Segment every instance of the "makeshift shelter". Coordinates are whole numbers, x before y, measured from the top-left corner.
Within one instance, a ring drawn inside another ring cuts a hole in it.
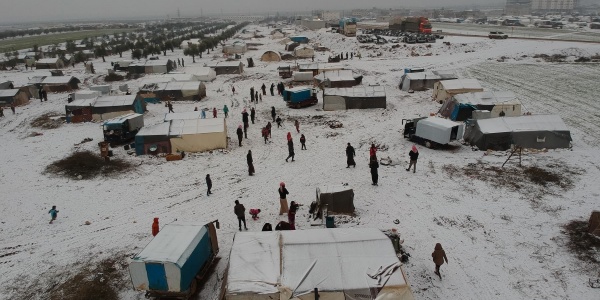
[[[26,104],[29,102],[29,98],[25,92],[20,90],[21,89],[4,89],[0,90],[0,106],[9,106],[13,105],[17,106]]]
[[[159,59],[157,60],[148,60],[144,62],[136,62],[130,63],[127,69],[129,73],[136,74],[143,74],[162,73],[166,73],[170,72],[173,68],[173,62],[170,60]]]
[[[332,213],[345,213],[350,214],[354,213],[355,208],[353,203],[354,197],[354,193],[352,189],[345,186],[328,186],[320,187],[316,189],[316,200],[318,205],[322,210],[326,206],[328,212]]]
[[[124,71],[128,71],[130,65],[136,63],[132,60],[119,60],[115,62],[114,63],[113,67],[115,70]],[[143,73],[141,72],[136,72],[139,73]]]
[[[227,44],[223,46],[223,53],[228,54],[241,54],[245,53],[248,49],[246,43],[243,41],[235,41],[235,42]]]
[[[294,50],[294,56],[298,57],[299,58],[309,58],[314,57],[314,50],[312,47],[305,45],[301,45],[303,46],[296,47]]]
[[[588,230],[589,233],[598,236],[600,236],[600,211],[593,211],[591,215],[590,216]]]
[[[246,232],[235,234],[230,255],[224,296],[224,300],[260,300],[289,299],[312,300],[316,298],[313,292],[317,288],[321,299],[381,299],[410,300],[414,299],[405,273],[389,238],[378,229],[368,228],[338,228],[284,231]]]
[[[318,63],[311,63],[309,64],[298,64],[299,73],[300,72],[312,72],[313,74],[313,76],[315,76],[319,74],[320,67]]]
[[[106,95],[110,94],[111,90],[111,85],[93,85],[95,86],[90,86],[89,89],[91,90],[100,92],[102,95]]]
[[[324,89],[323,94],[323,109],[327,111],[335,110],[356,109],[379,108],[386,108],[386,94],[383,86],[358,86],[360,87],[344,88],[332,88]]]
[[[306,44],[310,41],[309,40],[307,37],[303,36],[291,36],[289,37],[291,41],[302,44]]]
[[[313,81],[314,77],[312,72],[294,72],[293,75],[293,80],[297,82],[300,82]]]
[[[276,31],[278,30],[274,31],[271,35],[271,39],[281,39],[285,37],[285,35],[280,31]]]
[[[317,84],[327,88],[339,88],[352,87],[361,83],[362,79],[362,76],[354,76],[352,70],[338,70],[336,71],[326,71],[321,73],[314,77]]]
[[[152,93],[156,99],[160,101],[173,100],[193,100],[197,101],[207,96],[206,95],[206,87],[204,83],[199,81],[169,81],[169,82],[150,84],[145,85],[140,89],[140,93],[145,94]]]
[[[219,62],[212,64],[206,66],[213,69],[214,69],[216,73],[216,75],[229,74],[242,74],[243,72],[243,63],[238,61],[228,61],[226,62]]]
[[[291,41],[285,44],[285,50],[288,51],[292,52],[294,51],[296,47],[300,46],[300,44],[292,41]]]
[[[434,101],[443,101],[448,99],[455,95],[464,93],[475,92],[481,92],[484,90],[476,79],[454,79],[452,80],[443,80],[439,81],[434,84],[433,97]]]
[[[12,81],[2,81],[4,82],[0,82],[0,90],[10,89],[14,89],[14,85]]]
[[[426,71],[423,69],[414,69],[406,68],[400,80],[399,88],[404,91],[422,91],[434,88],[435,83],[441,80],[449,80],[458,78],[454,71],[444,70],[440,70]]]
[[[560,117],[556,115],[529,115],[525,116],[494,118],[490,119],[472,120],[468,122],[465,131],[464,140],[477,147],[481,150],[497,150],[502,151],[510,149],[512,144],[524,148],[543,149],[569,148],[572,140],[570,132]]]
[[[198,80],[204,82],[211,82],[215,80],[217,75],[215,70],[207,67],[200,67],[198,68],[193,68],[192,73],[196,80]]]
[[[459,121],[463,121],[472,118],[472,113],[477,110],[486,111],[490,111],[488,118],[494,118],[502,116],[507,117],[521,116],[521,103],[517,98],[516,94],[510,91],[503,91],[499,92],[489,91],[484,92],[466,93],[456,95],[445,101],[439,111],[441,115],[452,120]]]
[[[60,69],[65,67],[65,64],[63,60],[59,58],[46,58],[44,59],[40,59],[35,63],[36,69]]]
[[[115,96],[93,97],[94,93],[86,93],[74,94],[75,100],[65,106],[67,123],[74,123],[106,120],[132,113],[144,114],[145,110],[145,104],[141,98],[136,95],[121,95]]]
[[[273,62],[277,62],[281,61],[281,55],[277,52],[269,50],[265,52],[264,52],[262,56],[261,57],[261,61]]]
[[[77,84],[81,83],[80,80],[75,77],[71,76],[48,76],[50,77],[45,77],[41,83],[42,88],[49,92],[65,92],[75,90],[79,88]]]
[[[136,155],[182,152],[199,152],[227,148],[227,131],[226,120],[223,118],[211,118],[207,119],[175,119],[156,125],[142,128],[136,136],[135,141]]]

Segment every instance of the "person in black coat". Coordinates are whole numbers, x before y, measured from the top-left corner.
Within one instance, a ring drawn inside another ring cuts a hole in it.
[[[211,191],[212,185],[212,181],[209,174],[206,175],[207,192],[207,196],[213,193]]]
[[[250,91],[251,101],[252,102],[254,102],[254,95],[255,95],[254,91],[254,87],[251,87]]]
[[[246,230],[248,230],[246,225],[245,214],[245,208],[241,203],[240,205],[239,200],[235,200],[235,203],[234,212],[236,215],[238,219],[239,230],[241,231],[242,229],[241,225],[243,221],[245,231]]]
[[[250,116],[252,124],[255,124],[255,116],[256,112],[254,107],[252,107],[250,111]]]
[[[266,85],[263,83],[261,87],[262,91],[262,95],[266,95]]]
[[[237,131],[236,131],[238,138],[239,145],[241,148],[242,144],[243,134],[242,125],[239,125]]]
[[[250,176],[254,175],[255,171],[253,164],[253,161],[252,154],[251,150],[249,150],[247,156],[248,171]]]
[[[274,84],[272,83],[270,87],[270,92],[271,96],[274,96]]]
[[[371,169],[372,185],[378,186],[378,171],[379,163],[378,163],[376,158],[372,157],[371,158],[369,165],[370,169]]]
[[[353,147],[352,147],[350,143],[348,143],[346,149],[347,163],[347,167],[348,169],[351,165],[352,166],[356,167],[356,164],[354,160],[355,155],[355,151]]]
[[[277,115],[276,121],[278,128],[281,127],[282,119],[278,116]]]
[[[288,162],[288,160],[290,157],[292,162],[295,161],[294,158],[295,155],[294,150],[294,146],[293,141],[294,140],[290,139],[288,141],[288,150],[289,154],[287,158],[286,157],[286,162]]]
[[[247,129],[249,126],[249,115],[245,108],[242,113],[242,118],[244,126],[243,129],[244,135],[247,140]]]
[[[417,145],[413,145],[411,151],[409,152],[410,162],[408,167],[406,170],[406,171],[410,171],[411,166],[414,166],[413,171],[414,174],[416,171],[416,167],[417,161],[419,154],[418,150],[416,146]]]
[[[272,106],[271,110],[271,114],[273,121],[274,123],[276,119],[276,111],[274,106]]]

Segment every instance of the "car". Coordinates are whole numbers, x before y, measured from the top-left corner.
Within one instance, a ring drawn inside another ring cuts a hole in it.
[[[507,35],[502,32],[490,32],[488,35],[489,38],[492,39],[507,39],[508,37],[508,35]]]

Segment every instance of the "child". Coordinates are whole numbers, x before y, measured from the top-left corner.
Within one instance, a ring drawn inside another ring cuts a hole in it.
[[[56,206],[52,206],[52,208],[53,209],[49,210],[49,214],[51,215],[51,222],[50,220],[49,224],[52,224],[54,220],[56,220],[58,212],[60,211],[56,210]]]
[[[278,115],[276,121],[276,122],[278,126],[278,128],[281,127],[282,120]]]
[[[258,214],[262,211],[259,209],[250,209],[249,212],[251,215],[253,220],[255,220],[259,219]]]

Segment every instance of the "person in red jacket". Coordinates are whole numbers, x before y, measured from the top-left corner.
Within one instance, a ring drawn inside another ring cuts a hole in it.
[[[152,235],[155,236],[159,233],[159,218],[154,218],[154,221],[152,225]]]
[[[372,144],[370,148],[370,157],[372,157],[376,156],[377,148],[375,145],[376,144]]]

